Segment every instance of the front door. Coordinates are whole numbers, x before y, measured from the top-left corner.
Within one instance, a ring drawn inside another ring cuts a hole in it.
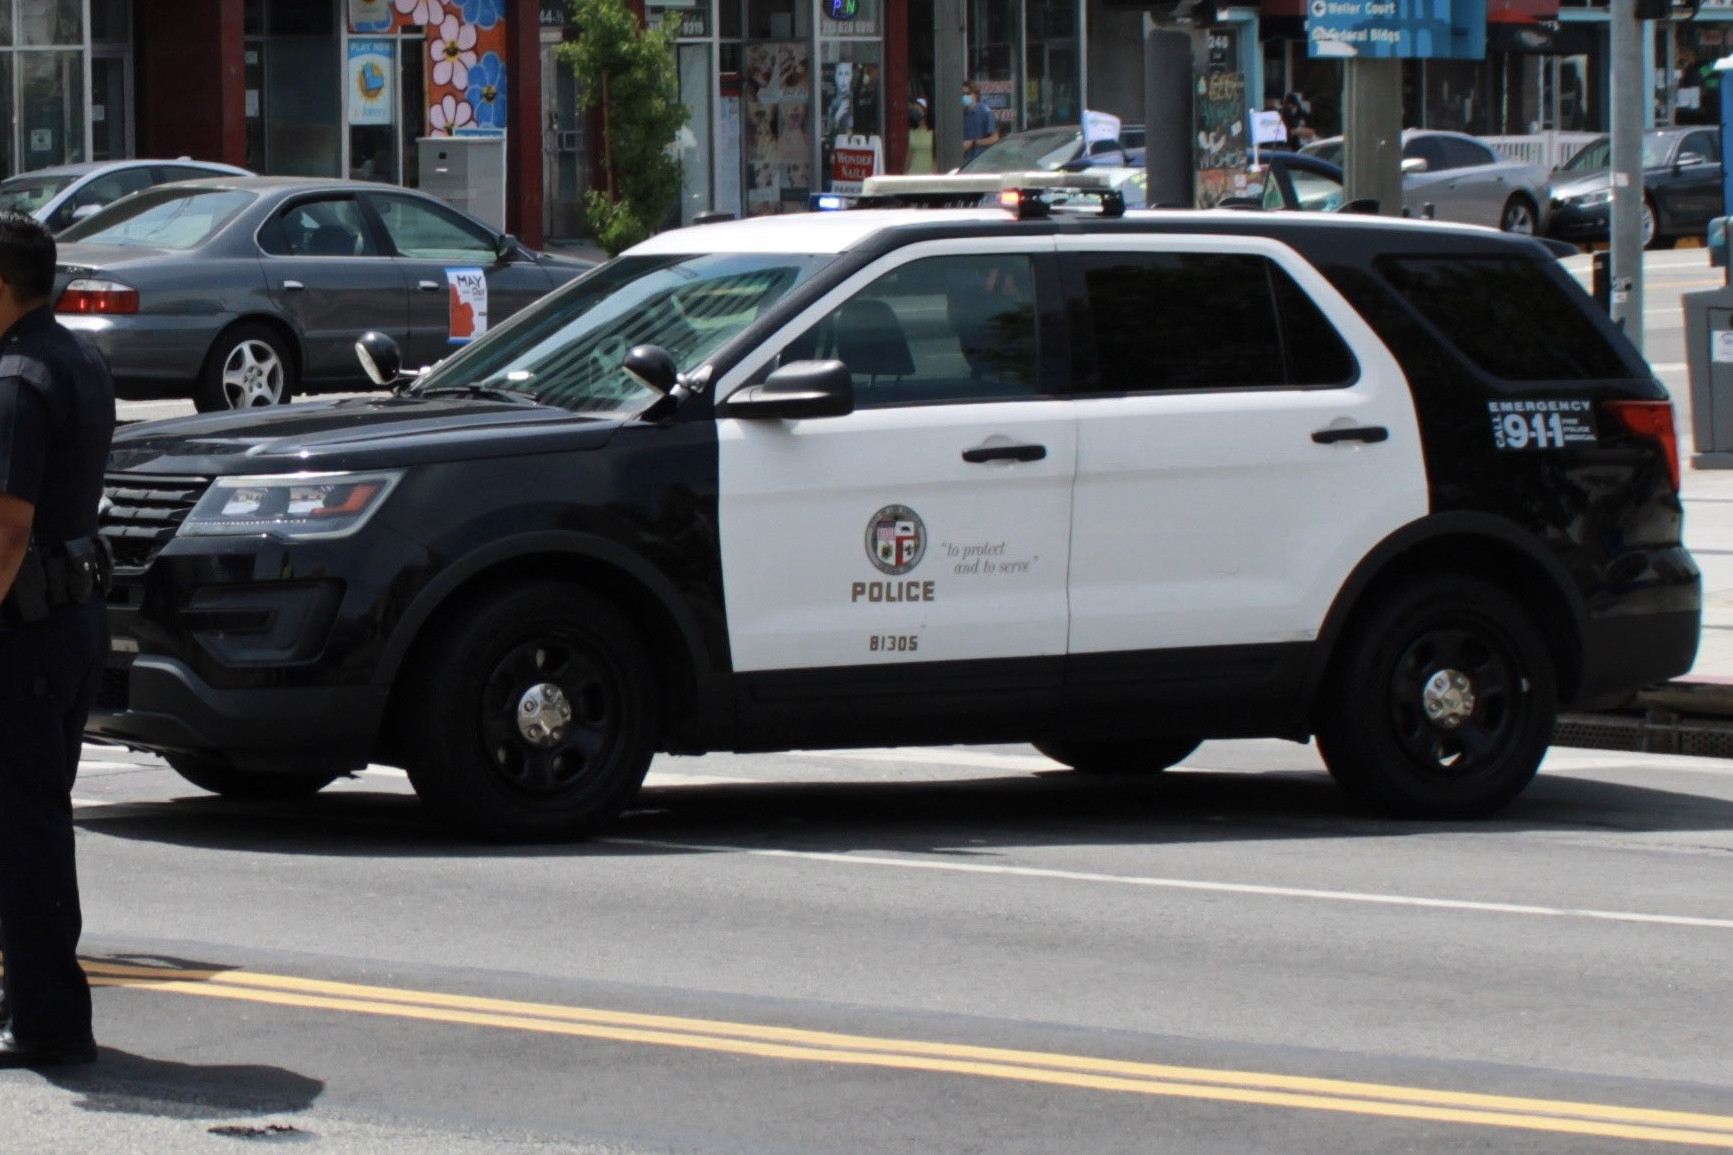
[[[1220,700],[1226,680],[1267,676],[1318,636],[1327,611],[1351,571],[1378,541],[1429,508],[1415,416],[1405,380],[1393,358],[1324,278],[1284,245],[1262,237],[1135,236],[1058,238],[1069,291],[1088,315],[1078,399],[1078,468],[1071,536],[1068,686],[1097,705],[1136,711],[1175,692]]]
[[[765,347],[772,351],[728,374],[717,396],[764,375],[777,362],[835,358],[849,365],[857,406],[848,416],[794,421],[720,418],[720,521],[729,637],[736,672],[784,674],[790,686],[823,687],[822,671],[850,671],[853,705],[877,716],[885,742],[905,737],[912,720],[928,712],[1052,707],[1067,630],[1066,581],[1075,430],[1071,403],[1061,398],[1063,350],[1051,346],[1058,306],[1051,238],[975,239],[919,244],[886,257],[816,303]],[[989,703],[964,703],[970,694],[988,698],[996,685],[1005,692]],[[902,704],[887,712],[878,695],[900,694]],[[949,684],[956,700],[934,689]]]

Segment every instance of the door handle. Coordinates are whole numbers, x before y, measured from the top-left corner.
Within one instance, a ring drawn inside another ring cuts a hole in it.
[[[1351,441],[1370,443],[1384,442],[1389,436],[1387,428],[1380,426],[1360,426],[1358,427],[1331,427],[1313,431],[1311,437],[1314,442],[1321,444],[1332,444]]]
[[[295,280],[284,280],[283,285],[284,291],[299,291],[303,290],[305,286],[302,282]]]
[[[1024,462],[1030,462],[1044,459],[1047,451],[1045,445],[1031,444],[1014,444],[980,447],[967,449],[962,452],[962,459],[969,463],[981,463],[1002,460]]]
[[[441,287],[438,282],[431,280],[423,279],[418,281],[417,286],[417,290],[425,292],[435,292],[439,291]]]

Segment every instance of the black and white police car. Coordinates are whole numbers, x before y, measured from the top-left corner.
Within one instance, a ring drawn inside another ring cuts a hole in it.
[[[1488,814],[1525,788],[1548,746],[1556,710],[1607,702],[1690,668],[1700,628],[1699,571],[1681,543],[1678,461],[1668,397],[1639,356],[1537,241],[1478,229],[1364,217],[1176,211],[1060,217],[1013,193],[1006,209],[856,211],[714,224],[659,235],[553,294],[391,395],[189,418],[126,428],[115,441],[102,531],[117,551],[113,664],[90,736],[162,753],[191,782],[235,796],[290,797],[373,761],[404,766],[425,802],[481,835],[511,838],[569,837],[604,825],[630,800],[654,753],[1022,741],[1083,772],[1158,772],[1210,737],[1315,737],[1340,784],[1383,813],[1444,818]]]

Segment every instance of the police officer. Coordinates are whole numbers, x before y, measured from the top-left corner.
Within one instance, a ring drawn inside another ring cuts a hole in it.
[[[35,1067],[95,1061],[89,988],[75,954],[82,925],[74,856],[71,790],[80,754],[82,729],[98,685],[108,643],[104,597],[106,569],[96,536],[104,469],[115,418],[114,388],[106,366],[95,350],[57,323],[49,305],[56,265],[56,242],[40,223],[17,212],[0,213],[0,948],[4,961],[4,1002],[0,1004],[0,1067]]]

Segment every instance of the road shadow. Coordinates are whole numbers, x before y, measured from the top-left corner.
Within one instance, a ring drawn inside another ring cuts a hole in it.
[[[43,1069],[40,1073],[49,1083],[79,1096],[74,1105],[89,1112],[192,1119],[279,1115],[303,1112],[310,1108],[324,1091],[324,1082],[280,1067],[238,1064],[193,1064],[151,1058],[108,1047],[100,1047],[98,1063],[89,1066]]]
[[[600,841],[506,846],[479,842],[448,830],[408,795],[344,791],[287,804],[250,805],[203,797],[80,812],[78,826],[106,836],[195,847],[313,856],[537,857],[683,851],[618,845],[613,839],[709,845],[969,854],[1019,846],[1146,844],[1410,836],[1452,831],[1705,832],[1733,830],[1733,798],[1546,773],[1522,796],[1492,819],[1469,822],[1395,821],[1370,815],[1319,771],[1278,771],[1251,773],[1181,770],[1146,777],[1087,776],[1057,770],[955,781],[715,783],[649,786]]]

